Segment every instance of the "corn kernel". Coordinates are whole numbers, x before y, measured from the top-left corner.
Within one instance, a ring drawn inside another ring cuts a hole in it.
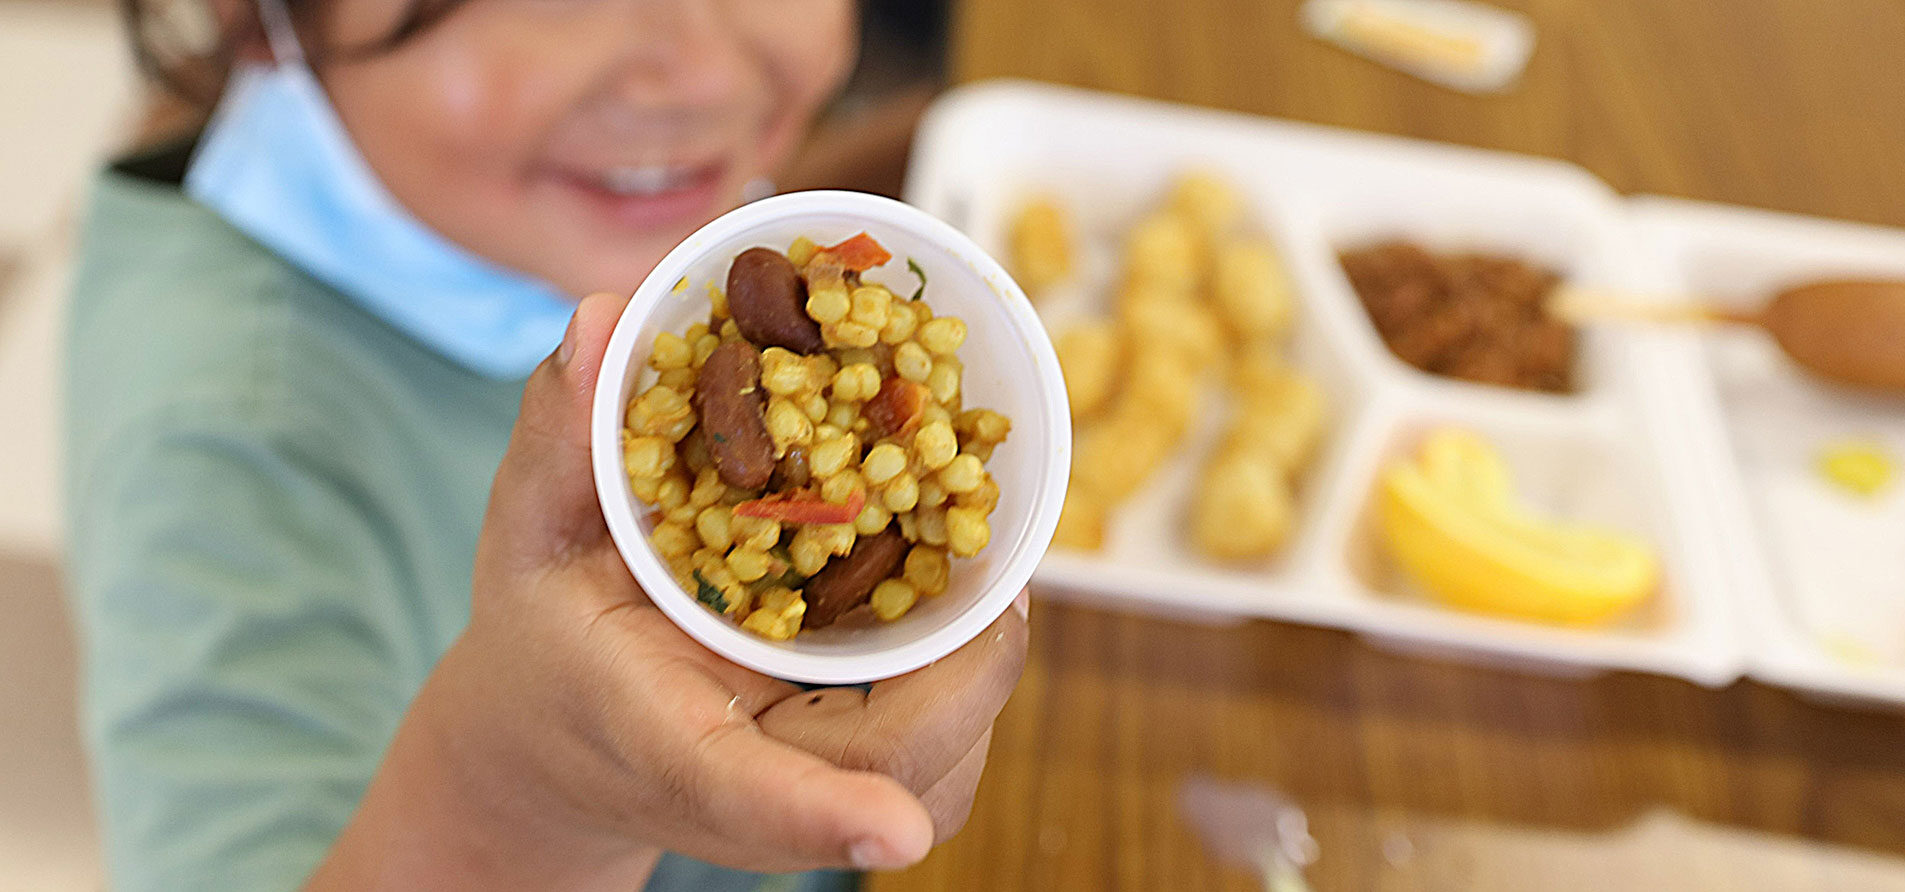
[[[679,335],[665,331],[657,335],[648,364],[659,372],[690,367],[693,361],[693,347]]]
[[[947,589],[950,573],[950,562],[945,550],[929,546],[915,546],[907,553],[903,569],[903,578],[914,585],[921,594],[929,596],[941,594]]]
[[[814,527],[802,527],[796,531],[788,549],[795,572],[803,576],[812,576],[824,568],[832,555],[825,542],[809,532]]]
[[[824,422],[830,409],[830,405],[826,398],[817,392],[811,392],[796,398],[796,404],[813,425],[818,425]]]
[[[736,515],[731,518],[730,525],[735,548],[767,552],[779,542],[782,527],[778,521],[764,518]]]
[[[660,437],[671,443],[677,442],[693,428],[696,420],[688,399],[680,390],[659,383],[630,403],[625,421],[630,430],[639,435]]]
[[[722,591],[724,595],[741,588],[739,581],[727,566],[722,556],[710,554],[696,559],[695,570],[708,584]],[[733,597],[727,598],[732,603]]]
[[[806,606],[804,601],[794,592],[783,587],[773,587],[762,593],[758,605],[742,622],[742,627],[770,640],[790,640],[797,634],[803,620]]]
[[[976,509],[987,516],[996,508],[1000,495],[1000,490],[992,475],[988,472],[983,475],[980,485],[970,491],[959,494],[955,499],[956,506]]]
[[[731,590],[722,586],[721,581],[725,580],[734,582],[733,592],[746,593],[746,588],[739,583],[726,568],[724,560],[718,556],[711,558],[697,556],[682,582],[684,589],[709,609],[726,614],[734,609],[733,599],[728,595]],[[709,598],[701,589],[704,584],[714,589],[719,601]]]
[[[702,509],[695,519],[695,528],[701,542],[705,546],[718,552],[726,552],[733,544],[731,508],[717,504]]]
[[[807,314],[813,319],[823,325],[831,325],[839,323],[847,318],[851,307],[851,299],[844,284],[830,284],[810,291],[806,305]]]
[[[708,289],[711,308],[711,317],[720,320],[728,320],[731,315],[727,298],[725,291],[711,284]]]
[[[649,436],[637,436],[629,439],[626,444],[624,455],[625,470],[630,477],[659,479],[673,467],[675,456],[673,444],[659,437]]]
[[[825,479],[836,475],[858,457],[859,446],[857,437],[850,433],[844,433],[825,439],[818,439],[815,445],[809,452],[809,464],[812,475]]]
[[[850,347],[871,347],[878,342],[878,329],[850,319],[835,324],[828,329],[823,329],[823,335],[831,333],[830,340],[840,345]]]
[[[728,567],[741,582],[753,582],[767,575],[773,559],[767,552],[750,548],[737,548],[728,554],[726,560]]]
[[[794,239],[789,248],[786,256],[793,265],[798,268],[805,267],[811,260],[818,250],[818,244],[803,235]]]
[[[867,482],[875,486],[883,484],[905,469],[907,465],[906,455],[899,447],[889,443],[882,443],[870,450],[862,462],[862,472]]]
[[[937,479],[937,475],[929,475],[919,480],[918,500],[917,505],[921,507],[934,508],[942,505],[948,500],[949,495]]]
[[[1010,420],[998,412],[988,409],[972,409],[961,413],[955,420],[955,429],[964,439],[981,443],[996,444],[1004,442],[1009,433],[1011,425]]]
[[[969,492],[978,487],[984,472],[982,463],[977,457],[967,453],[961,453],[938,472],[937,476],[940,483],[949,493],[956,494]]]
[[[739,331],[738,325],[733,319],[728,319],[722,322],[719,332],[721,340],[725,342],[742,340],[743,339]]]
[[[687,504],[691,486],[687,478],[678,472],[665,476],[659,485],[654,503],[665,512]]]
[[[896,373],[903,379],[925,384],[933,368],[932,358],[926,350],[915,342],[907,342],[895,347],[893,354],[893,360]]]
[[[950,426],[953,422],[953,417],[946,407],[935,401],[923,407],[920,416],[922,424],[944,423]]]
[[[950,356],[945,356],[934,362],[925,383],[935,399],[941,403],[950,404],[960,397],[963,370],[960,361]]]
[[[813,421],[792,401],[782,397],[774,397],[769,400],[766,416],[766,426],[779,454],[784,454],[789,447],[808,445],[813,433]]]
[[[918,480],[910,471],[901,471],[888,480],[882,490],[882,502],[889,511],[901,513],[913,510],[918,501]]]
[[[856,534],[868,536],[878,534],[890,524],[893,515],[885,506],[869,501],[864,507],[853,523]]]
[[[710,327],[707,323],[697,322],[690,325],[683,335],[684,340],[692,345],[698,342],[702,337],[711,333]]]
[[[956,436],[950,424],[940,421],[924,423],[914,435],[914,450],[922,466],[928,470],[938,470],[953,460],[958,453],[958,446]]]
[[[696,368],[684,368],[665,371],[658,376],[658,383],[684,393],[692,393],[697,380]]]
[[[831,404],[826,419],[826,423],[843,430],[854,430],[860,418],[858,406],[854,404],[836,401]]]
[[[873,329],[876,334],[887,324],[893,296],[886,288],[876,285],[865,285],[854,290],[851,295],[851,304],[849,319]]]
[[[855,492],[864,495],[868,486],[861,472],[849,467],[824,479],[820,491],[824,500],[836,504],[849,504]]]
[[[810,531],[815,540],[831,555],[837,556],[849,554],[856,540],[857,534],[852,524],[826,524],[803,526],[801,530]]]
[[[630,477],[629,481],[631,492],[639,501],[652,504],[658,500],[661,483],[663,478],[640,478]]]
[[[915,309],[915,303],[908,301],[895,301],[890,308],[887,322],[880,332],[880,342],[891,345],[897,345],[912,338],[917,330],[919,317]]]
[[[917,341],[925,348],[935,354],[943,356],[951,356],[963,343],[967,334],[967,327],[963,321],[954,317],[941,317],[918,326]]]
[[[692,505],[682,505],[664,512],[663,516],[666,521],[686,526],[692,525],[695,521],[699,509]]]
[[[690,503],[698,507],[706,507],[719,503],[726,494],[727,486],[720,478],[718,472],[711,466],[700,471],[690,495]]]
[[[870,363],[859,362],[844,366],[833,377],[831,395],[836,401],[861,402],[871,398],[878,393],[882,382],[877,368]]]
[[[989,542],[990,532],[988,523],[984,514],[976,509],[956,507],[946,510],[945,519],[948,545],[953,555],[964,557],[969,557],[978,553]]]
[[[695,536],[686,526],[670,522],[664,522],[656,526],[650,536],[650,540],[657,554],[666,559],[680,558],[693,552],[698,542]]]
[[[772,395],[783,396],[795,395],[809,390],[808,368],[800,355],[780,347],[769,347],[760,354],[760,378],[762,387]]]
[[[693,357],[693,365],[697,370],[704,365],[707,359],[720,344],[720,338],[716,333],[709,332],[701,335],[693,341],[694,352]]]
[[[917,509],[908,516],[915,518],[918,542],[936,546],[946,546],[948,542],[947,508],[937,509]]]
[[[879,583],[871,594],[870,604],[875,614],[884,621],[892,621],[902,616],[912,608],[919,596],[919,592],[911,583],[898,579],[888,579]]]

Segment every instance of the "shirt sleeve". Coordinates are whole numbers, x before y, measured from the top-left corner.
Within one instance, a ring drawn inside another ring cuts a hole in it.
[[[268,890],[296,888],[316,866],[353,811],[426,668],[400,544],[382,522],[374,493],[361,491],[326,460],[331,449],[257,411],[178,410],[131,426],[90,454],[73,455],[71,574],[86,663],[84,725],[92,755],[113,886],[125,890]]]

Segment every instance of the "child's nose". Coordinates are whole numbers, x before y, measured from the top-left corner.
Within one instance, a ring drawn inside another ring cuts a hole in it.
[[[730,19],[729,5],[698,0],[609,0],[626,11],[622,26],[627,34],[612,86],[615,97],[647,106],[691,107],[727,104],[744,94],[759,75],[747,51],[742,30]]]

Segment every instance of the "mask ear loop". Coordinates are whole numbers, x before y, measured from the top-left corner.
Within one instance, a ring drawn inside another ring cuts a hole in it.
[[[284,0],[257,0],[261,24],[276,64],[280,66],[305,64],[306,59]]]

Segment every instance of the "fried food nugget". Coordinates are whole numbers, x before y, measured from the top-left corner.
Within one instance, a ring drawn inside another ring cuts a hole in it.
[[[1021,208],[1011,224],[1008,242],[1014,275],[1030,296],[1036,299],[1043,292],[1070,277],[1074,268],[1075,249],[1069,216],[1064,206],[1053,196],[1039,196],[1028,201]]]
[[[1221,559],[1242,559],[1270,554],[1286,542],[1294,525],[1294,499],[1289,479],[1282,470],[1246,454],[1225,454],[1207,464],[1200,478],[1191,518],[1193,544],[1204,554]]]
[[[1288,336],[1294,317],[1294,301],[1288,276],[1272,246],[1266,240],[1251,238],[1230,240],[1219,244],[1215,252],[1211,289],[1212,302],[1222,311],[1231,334],[1237,342],[1247,346],[1282,340]]]
[[[1110,320],[1098,320],[1076,326],[1059,335],[1054,344],[1065,382],[1071,413],[1074,419],[1086,418],[1104,406],[1113,393],[1117,382],[1122,343],[1117,325]]]

